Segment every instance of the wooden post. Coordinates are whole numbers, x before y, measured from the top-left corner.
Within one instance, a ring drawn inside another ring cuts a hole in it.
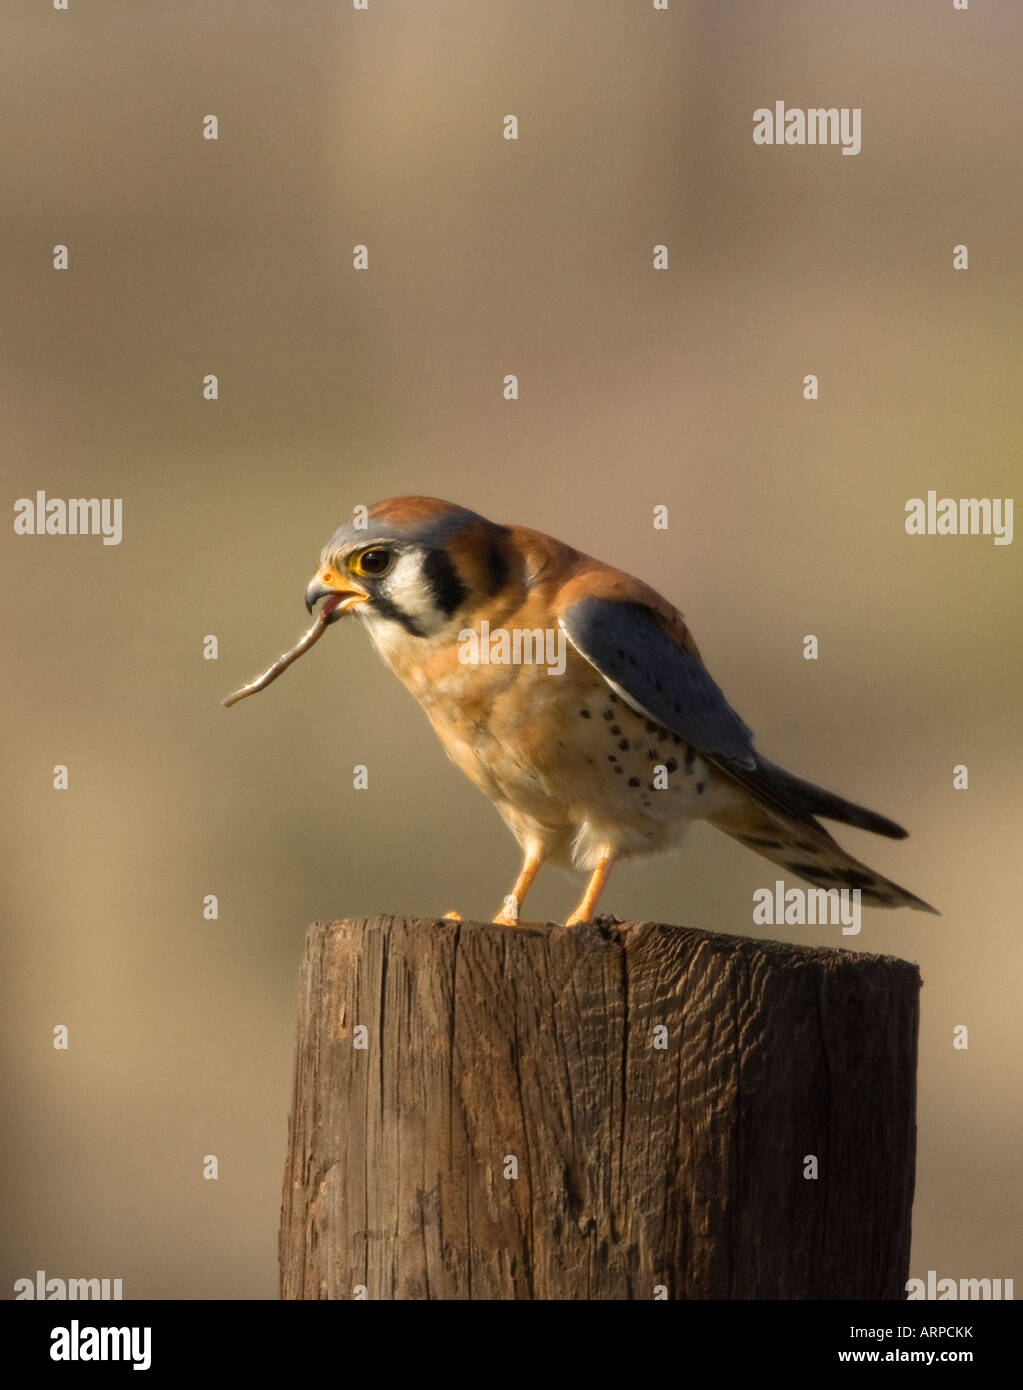
[[[920,977],[916,966],[895,958],[787,945],[650,923],[523,927],[385,917],[311,926],[306,943],[280,1242],[283,1298],[458,1299],[903,1299],[908,1269],[915,1149],[915,1075]]]

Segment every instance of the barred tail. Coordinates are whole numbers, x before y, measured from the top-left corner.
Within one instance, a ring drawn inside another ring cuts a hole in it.
[[[826,830],[810,818],[794,818],[745,797],[743,802],[709,819],[711,824],[769,860],[817,887],[859,889],[862,903],[879,907],[909,907],[938,915],[937,910],[912,893],[874,871],[844,851]]]

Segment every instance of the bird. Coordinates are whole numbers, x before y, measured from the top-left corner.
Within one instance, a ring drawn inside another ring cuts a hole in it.
[[[893,821],[795,775],[758,753],[751,732],[712,679],[679,610],[643,581],[534,529],[493,522],[470,509],[438,499],[408,495],[363,508],[328,539],[304,599],[321,624],[295,650],[350,613],[358,619],[384,662],[418,701],[451,760],[492,802],[521,847],[521,867],[493,922],[519,926],[526,894],[545,862],[586,872],[584,893],[564,925],[591,922],[615,862],[675,848],[692,820],[701,820],[817,888],[859,890],[863,904],[935,911],[934,907],[847,854],[820,822],[823,818],[900,840],[908,833]],[[285,657],[241,697],[276,676],[293,654]]]

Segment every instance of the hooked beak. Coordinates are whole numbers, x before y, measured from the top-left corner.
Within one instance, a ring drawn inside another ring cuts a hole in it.
[[[331,567],[326,565],[321,567],[309,584],[305,592],[305,602],[307,610],[311,613],[315,605],[322,599],[328,599],[328,603],[324,605],[323,613],[330,609],[326,622],[331,623],[338,619],[349,609],[360,603],[368,601],[369,596],[365,591],[354,586],[347,578],[340,575]]]

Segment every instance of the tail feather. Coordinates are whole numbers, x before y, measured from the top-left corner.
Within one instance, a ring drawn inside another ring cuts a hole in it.
[[[745,797],[741,804],[710,818],[711,824],[769,860],[817,887],[859,889],[862,903],[879,907],[910,907],[938,915],[935,909],[919,897],[877,873],[842,849],[824,828],[805,815],[796,818]]]
[[[819,816],[867,830],[889,838],[904,839],[909,833],[896,823],[810,782],[800,778],[757,754],[757,767],[751,776],[751,782],[761,781],[781,792],[794,806],[810,817]]]

